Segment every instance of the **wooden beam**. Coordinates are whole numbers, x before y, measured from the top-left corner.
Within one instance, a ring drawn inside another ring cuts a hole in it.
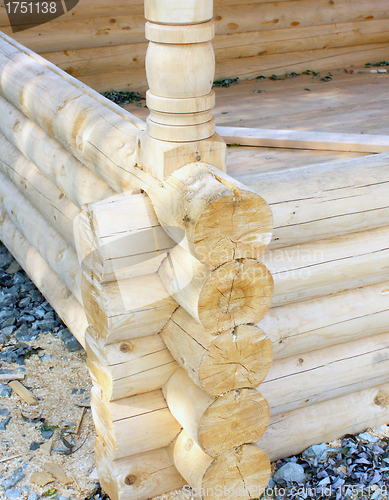
[[[372,153],[381,153],[389,151],[389,136],[357,134],[343,134],[322,132],[283,130],[262,129],[256,128],[217,127],[217,133],[229,144],[235,144],[247,146],[254,146],[297,149],[304,149]]]

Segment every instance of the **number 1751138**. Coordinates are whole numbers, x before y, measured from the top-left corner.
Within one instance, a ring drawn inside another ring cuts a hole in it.
[[[57,2],[28,2],[24,1],[20,2],[16,1],[5,3],[8,13],[15,13],[13,14],[19,13],[23,14],[32,13],[38,13],[46,14],[50,13],[52,14],[57,12]]]

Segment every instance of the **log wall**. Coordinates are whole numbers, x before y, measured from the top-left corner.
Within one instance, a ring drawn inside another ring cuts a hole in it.
[[[386,0],[364,0],[357,2],[350,0],[284,0],[280,3],[266,0],[215,0],[213,20],[217,34],[214,43],[216,62],[216,78],[269,76],[294,71],[299,72],[309,69],[316,71],[334,69],[347,65],[356,65],[388,57],[389,9]],[[4,4],[0,5],[0,30],[44,57],[97,91],[122,90],[142,91],[148,89],[144,64],[148,41],[144,37],[144,15],[143,0],[116,1],[114,8],[106,6],[101,0],[82,0],[73,10],[49,23],[13,34],[9,24]]]
[[[148,57],[150,115],[148,133],[142,132],[144,124],[7,36],[0,33],[0,237],[86,349],[93,384],[92,409],[98,437],[94,448],[101,481],[112,500],[143,500],[189,484],[211,499],[217,486],[244,488],[244,499],[258,498],[270,475],[270,460],[301,451],[310,445],[382,423],[388,420],[389,346],[389,225],[386,195],[388,153],[311,168],[283,173],[253,176],[249,187],[228,176],[225,171],[225,146],[214,132],[214,122],[207,119],[213,104],[210,75],[188,65],[187,85],[158,69],[159,78],[154,78],[153,50]],[[312,29],[311,2],[284,0],[286,17],[269,2],[245,2],[240,24],[236,26],[236,2],[229,0],[214,8],[219,40],[231,43],[231,58],[238,57],[236,37],[248,37],[241,61],[261,57],[249,52],[258,33],[254,13],[263,19],[261,35]],[[209,53],[208,0],[195,0],[204,7],[190,26],[170,27],[154,0],[148,0],[148,18],[153,24],[147,31],[155,52],[176,63],[177,40],[185,39],[187,54]],[[364,3],[322,4],[322,29],[333,23],[376,23],[386,20],[386,6],[377,1],[373,21]],[[143,19],[141,2],[122,6],[124,15],[137,17],[139,24],[118,25],[141,47]],[[69,23],[90,23],[84,3]],[[102,20],[107,13],[100,0],[92,4]],[[166,129],[177,142],[168,142],[148,134],[166,134]],[[59,36],[66,21],[55,21]],[[195,111],[201,116],[197,124],[189,119]],[[100,36],[112,36],[105,27]],[[17,35],[27,37],[35,28]]]

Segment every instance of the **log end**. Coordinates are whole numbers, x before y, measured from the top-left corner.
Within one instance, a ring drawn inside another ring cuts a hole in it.
[[[241,325],[234,329],[217,335],[202,358],[199,368],[198,378],[204,391],[214,398],[231,390],[258,387],[265,378],[272,364],[272,344],[268,337],[257,326]]]
[[[224,331],[239,325],[258,322],[264,317],[270,306],[272,299],[274,286],[271,274],[265,266],[253,259],[241,259],[224,264],[212,272],[201,290],[198,303],[198,317],[204,327],[214,331]]]
[[[208,455],[216,457],[222,454],[228,450],[247,443],[257,442],[263,435],[269,423],[270,415],[270,411],[269,406],[265,398],[254,389],[244,389],[232,391],[216,399],[206,410],[200,420],[198,432],[198,441],[200,445]]]

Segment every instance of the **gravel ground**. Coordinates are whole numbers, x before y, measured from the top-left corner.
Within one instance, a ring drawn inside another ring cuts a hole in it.
[[[36,500],[45,498],[63,500],[109,500],[99,487],[96,475],[93,451],[95,433],[89,406],[90,381],[85,362],[85,352],[4,246],[0,244],[0,499]],[[356,436],[347,435],[342,439],[332,443],[313,446],[301,454],[272,464],[273,477],[261,499],[318,499],[344,500],[359,499],[379,500],[388,499],[389,477],[389,426],[381,426]],[[10,387],[5,378],[19,373],[23,378],[20,382],[35,396],[37,404],[29,405]],[[154,500],[194,500],[193,492],[183,490],[164,495]],[[60,467],[62,474],[41,476],[52,463]],[[231,499],[239,497],[231,494]]]

